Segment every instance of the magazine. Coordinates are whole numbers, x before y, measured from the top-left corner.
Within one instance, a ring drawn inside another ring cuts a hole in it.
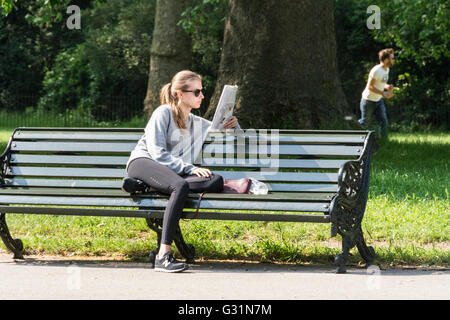
[[[233,114],[238,86],[234,85],[225,85],[222,92],[218,105],[216,109],[212,124],[210,129],[215,130],[222,130],[225,124],[227,119],[233,115]]]

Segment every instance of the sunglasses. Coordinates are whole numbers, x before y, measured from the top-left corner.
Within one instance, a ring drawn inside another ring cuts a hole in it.
[[[203,93],[201,89],[197,89],[195,90],[182,90],[182,92],[193,92],[195,96],[196,97],[197,97],[201,94],[203,94]]]

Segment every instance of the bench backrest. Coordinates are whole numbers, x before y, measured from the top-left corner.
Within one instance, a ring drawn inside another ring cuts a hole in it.
[[[362,155],[368,132],[362,131],[313,131],[291,130],[248,130],[232,133],[211,132],[204,144],[200,158],[202,166],[208,167],[227,179],[238,179],[247,176],[267,183],[271,192],[306,192],[337,193],[338,170],[346,161],[358,159]],[[120,188],[122,179],[125,175],[125,165],[132,150],[143,133],[143,129],[131,129],[53,128],[19,128],[14,131],[9,144],[8,157],[8,165],[4,172],[4,184],[18,186],[80,188]]]

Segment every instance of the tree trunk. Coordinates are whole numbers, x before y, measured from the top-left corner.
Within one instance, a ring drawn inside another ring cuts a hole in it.
[[[149,78],[147,92],[144,102],[144,110],[150,114],[158,107],[160,103],[159,94],[162,86],[171,81],[172,77],[179,71],[189,68],[191,64],[191,42],[190,38],[184,30],[177,24],[181,17],[181,13],[186,9],[186,0],[158,0],[156,5],[155,24],[151,48],[150,65]]]
[[[349,110],[338,76],[334,24],[333,0],[304,0],[300,1],[280,0],[249,1],[245,0],[229,0],[221,60],[216,88],[205,117],[212,118],[223,88],[224,84],[235,84],[239,86],[235,114],[243,127],[262,128],[324,128],[329,122],[342,123],[344,116]]]

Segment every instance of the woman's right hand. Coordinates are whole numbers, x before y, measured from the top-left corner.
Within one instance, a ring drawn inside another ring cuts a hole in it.
[[[212,173],[209,169],[205,168],[202,168],[198,167],[193,170],[192,169],[192,174],[194,174],[198,176],[199,177],[209,177],[213,174]]]

